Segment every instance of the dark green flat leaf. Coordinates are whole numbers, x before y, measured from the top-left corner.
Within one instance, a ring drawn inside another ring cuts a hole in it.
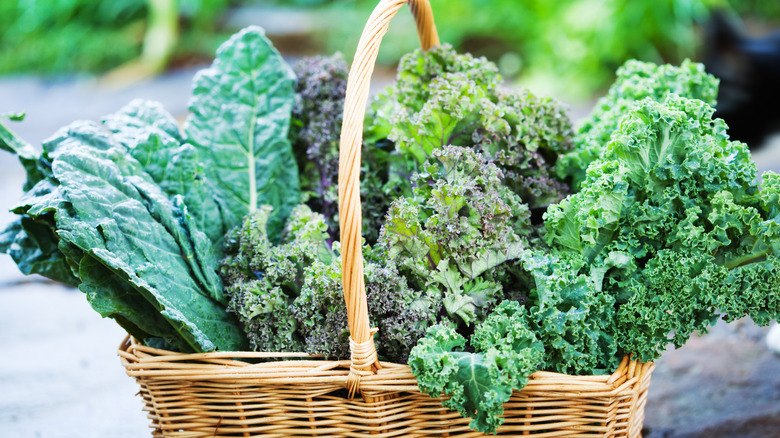
[[[113,138],[128,149],[131,156],[137,160],[157,184],[171,197],[178,195],[183,196],[189,212],[197,227],[208,235],[218,254],[221,253],[222,240],[229,228],[222,221],[221,207],[217,204],[215,193],[210,190],[204,170],[212,163],[201,163],[199,154],[193,145],[183,143],[176,120],[158,102],[135,100],[113,115],[106,117],[103,122],[113,134]]]
[[[154,307],[126,282],[91,256],[84,256],[80,264],[80,275],[82,282],[79,286],[80,290],[85,293],[92,308],[102,316],[113,318],[130,334],[137,339],[143,341],[151,337],[163,338],[179,351],[189,351],[189,345],[182,343],[173,327],[158,313]]]
[[[49,143],[53,173],[60,182],[75,215],[57,217],[58,234],[62,240],[77,247],[94,258],[135,289],[164,316],[175,329],[195,350],[201,351],[241,349],[245,339],[232,319],[215,299],[221,299],[221,289],[213,274],[205,274],[217,264],[215,256],[202,251],[208,239],[196,229],[183,226],[185,211],[176,207],[143,170],[138,162],[127,155],[121,145],[105,148],[111,141],[107,133],[94,123],[73,124],[64,135]]]
[[[37,166],[38,159],[40,154],[28,143],[21,139],[2,123],[0,123],[0,149],[16,154],[25,169],[27,173],[27,180],[24,185],[24,190],[28,190],[40,180],[44,177]]]

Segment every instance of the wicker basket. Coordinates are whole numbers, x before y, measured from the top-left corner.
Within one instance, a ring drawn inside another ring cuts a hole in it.
[[[128,374],[139,382],[155,437],[475,437],[484,435],[468,429],[469,420],[442,407],[440,400],[421,393],[408,366],[378,361],[370,326],[364,285],[359,177],[364,114],[369,92],[369,84],[380,43],[392,18],[406,2],[414,15],[422,48],[427,49],[439,44],[429,0],[381,0],[366,25],[349,75],[340,148],[339,189],[344,291],[349,323],[351,356],[350,361],[326,361],[300,353],[221,352],[197,354],[183,354],[146,347],[129,338],[120,347],[119,354]],[[505,422],[497,434],[504,436],[567,437],[640,437],[649,382],[654,365],[624,359],[613,375],[591,376],[573,376],[537,371],[523,390],[515,392],[505,407]],[[294,360],[258,361],[263,358],[288,359]]]

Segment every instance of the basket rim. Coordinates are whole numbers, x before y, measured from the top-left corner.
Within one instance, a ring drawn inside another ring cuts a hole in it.
[[[137,379],[167,381],[195,381],[206,380],[214,382],[223,381],[249,380],[259,384],[324,384],[346,388],[350,369],[350,360],[330,360],[304,353],[276,353],[241,351],[231,351],[200,353],[181,353],[144,346],[128,334],[120,345],[117,353],[128,375]],[[610,374],[577,376],[547,371],[536,371],[529,378],[528,384],[520,391],[525,395],[565,396],[571,398],[600,397],[616,397],[633,394],[646,384],[655,366],[653,362],[642,363],[625,356],[616,370]],[[361,391],[408,391],[421,392],[409,365],[390,362],[381,362],[382,368],[373,375],[362,377]],[[278,359],[286,356],[291,359],[253,363],[246,360],[254,359]]]

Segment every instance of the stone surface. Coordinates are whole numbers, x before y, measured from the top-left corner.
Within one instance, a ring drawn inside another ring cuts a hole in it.
[[[770,330],[768,334],[766,339],[768,348],[777,355],[780,355],[780,325],[774,325]]]

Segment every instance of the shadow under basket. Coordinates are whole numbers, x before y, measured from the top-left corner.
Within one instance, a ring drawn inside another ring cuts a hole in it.
[[[120,345],[119,354],[128,374],[138,381],[154,437],[478,437],[487,436],[469,429],[469,419],[442,407],[440,400],[421,393],[408,365],[381,362],[383,368],[373,375],[361,379],[361,396],[349,398],[345,389],[351,361],[327,361],[302,355],[294,360],[268,360],[282,356],[278,354],[243,352],[185,354],[145,347],[129,337]],[[526,387],[514,393],[505,406],[505,422],[498,430],[498,436],[569,437],[640,437],[653,363],[641,363],[624,359],[612,375],[590,376],[575,376],[546,372],[535,372]]]

